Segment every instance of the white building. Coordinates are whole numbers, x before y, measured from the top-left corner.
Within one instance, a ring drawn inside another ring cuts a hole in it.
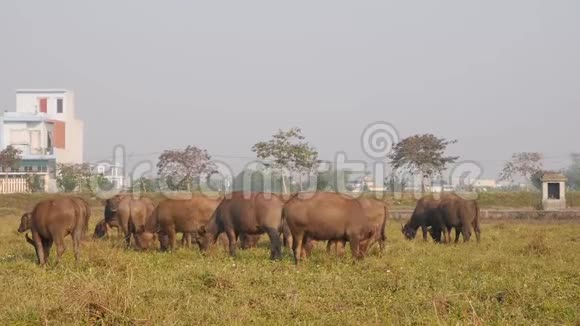
[[[15,111],[0,112],[0,150],[4,150],[8,146],[13,146],[21,151],[21,160],[18,170],[1,171],[5,174],[15,177],[19,174],[27,174],[31,173],[44,174],[53,181],[53,185],[46,183],[47,190],[55,190],[54,182],[57,163],[83,163],[83,122],[75,117],[74,96],[71,91],[56,89],[40,89],[38,90],[17,90],[16,95],[16,107]]]
[[[121,189],[126,186],[124,177],[123,168],[120,163],[114,163],[102,162],[96,164],[92,166],[93,173],[99,174],[108,180],[112,184],[114,189]]]
[[[83,163],[83,143],[84,137],[83,126],[83,122],[75,117],[74,93],[70,91],[61,89],[52,89],[24,90],[25,89],[16,91],[16,113],[35,115],[45,119],[53,124],[52,135],[52,142],[57,163]]]
[[[478,179],[474,181],[473,186],[476,189],[485,191],[494,189],[498,187],[496,180],[492,179]]]

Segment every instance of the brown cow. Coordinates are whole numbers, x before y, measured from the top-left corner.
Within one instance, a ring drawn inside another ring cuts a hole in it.
[[[250,193],[240,191],[231,193],[229,198],[224,199],[217,208],[208,224],[199,231],[203,236],[200,246],[201,250],[206,250],[210,244],[215,243],[218,236],[222,233],[226,233],[228,238],[230,255],[236,256],[237,239],[240,234],[244,233],[248,235],[253,235],[266,233],[270,239],[271,259],[281,259],[281,242],[279,233],[282,229],[281,213],[284,202],[281,196],[269,193]]]
[[[355,199],[336,193],[321,192],[314,194],[309,193],[303,194],[297,194],[284,205],[283,216],[292,234],[295,263],[298,264],[303,253],[303,246],[308,245],[311,240],[320,240],[349,241],[353,257],[357,259],[362,259],[361,242],[369,241],[373,235],[373,229],[360,202]]]
[[[119,232],[119,226],[116,224],[110,224],[105,221],[105,219],[100,220],[95,226],[95,227],[93,235],[93,239],[101,239],[109,236],[109,234],[113,228],[117,229],[117,236]]]
[[[451,242],[450,230],[455,227],[455,243],[458,242],[460,232],[463,236],[464,243],[470,240],[472,226],[473,227],[478,243],[480,240],[480,234],[479,215],[480,213],[479,206],[476,200],[466,200],[457,195],[453,194],[442,198],[438,206],[440,218],[443,222],[445,227],[443,228],[444,242],[449,243]],[[440,237],[440,234],[434,232],[434,237]]]
[[[168,199],[161,202],[147,220],[147,221],[136,233],[136,241],[141,249],[147,249],[151,244],[151,234],[157,233],[159,237],[160,245],[162,251],[171,250],[175,249],[176,237],[176,233],[183,233],[183,237],[182,241],[187,245],[192,239],[199,243],[199,237],[198,235],[200,228],[207,224],[219,203],[221,202],[221,198],[212,198],[204,196],[193,196],[192,198],[184,200],[178,200]]]
[[[136,230],[144,226],[146,221],[153,211],[155,207],[151,199],[144,197],[138,199],[128,194],[120,194],[105,201],[105,211],[104,215],[106,223],[110,225],[119,225],[120,229],[122,230],[127,247],[130,247],[130,239],[132,234],[135,234]]]
[[[421,227],[424,241],[427,241],[428,228],[430,227],[432,236],[435,242],[440,242],[440,235],[444,227],[444,223],[439,212],[439,205],[441,201],[440,197],[432,195],[423,197],[417,201],[416,206],[409,221],[402,227],[402,232],[406,239],[410,240],[415,238],[418,228]],[[439,233],[439,237],[435,235]]]
[[[386,239],[386,225],[388,217],[388,206],[386,202],[373,198],[368,198],[365,197],[356,199],[361,205],[373,229],[373,236],[366,241],[361,241],[361,252],[364,254],[370,250],[375,243],[379,243],[380,252],[384,252]],[[333,246],[337,255],[342,255],[344,252],[344,242],[331,240],[327,244],[327,251],[331,253]]]
[[[66,198],[60,198],[44,200],[38,203],[30,214],[24,214],[21,220],[21,228],[18,229],[23,231],[28,224],[32,233],[32,239],[26,235],[26,239],[29,243],[34,244],[39,264],[43,267],[47,262],[53,242],[57,245],[57,257],[56,264],[58,264],[62,255],[66,248],[64,241],[65,236],[70,234],[73,239],[73,245],[76,262],[80,257],[80,244],[84,230],[86,229],[84,210],[76,199],[64,197]]]

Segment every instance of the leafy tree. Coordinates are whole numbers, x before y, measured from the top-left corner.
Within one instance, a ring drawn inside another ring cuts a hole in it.
[[[16,148],[9,144],[4,150],[0,151],[0,167],[3,171],[7,171],[9,169],[13,169],[17,167],[21,159],[21,150]]]
[[[580,153],[572,153],[571,156],[572,163],[571,164],[564,172],[565,175],[568,179],[568,184],[574,189],[580,189]]]
[[[211,161],[211,157],[205,149],[201,149],[195,146],[188,145],[184,150],[166,150],[159,156],[159,160],[157,164],[158,172],[159,176],[165,181],[170,189],[175,190],[183,190],[192,191],[192,186],[195,180],[199,180],[200,175],[210,173],[215,170],[215,166]]]
[[[90,178],[94,179],[94,182],[98,185],[99,189],[107,191],[113,189],[114,184],[102,174],[96,174],[98,175],[94,175]]]
[[[259,169],[245,169],[235,177],[233,181],[233,191],[269,192],[279,193],[283,191],[283,186],[282,175],[271,170]]]
[[[33,192],[43,192],[45,184],[44,179],[41,175],[37,174],[28,174],[26,179],[28,186],[32,193]]]
[[[385,178],[385,184],[390,191],[393,192],[404,192],[409,182],[408,178],[403,174],[397,174],[397,173],[393,171],[389,176]]]
[[[506,180],[513,181],[514,177],[520,176],[532,183],[539,183],[539,187],[541,187],[541,177],[543,174],[543,154],[536,152],[522,152],[518,153],[514,153],[511,160],[506,163],[500,175],[500,180]],[[535,180],[531,180],[533,176]]]
[[[74,164],[58,163],[57,166],[57,185],[60,190],[64,192],[71,192],[75,191],[78,187],[80,191],[84,190],[82,186],[89,186],[90,179],[91,173],[90,165],[86,163],[82,164]]]
[[[303,176],[312,174],[316,169],[318,165],[318,152],[303,139],[305,139],[300,128],[295,127],[285,131],[280,129],[270,140],[256,143],[252,148],[259,159],[271,161],[272,168],[277,169],[286,169],[292,173],[297,173],[300,177],[300,186],[302,191],[302,180]],[[288,192],[288,184],[285,175],[282,175],[282,180],[283,192]]]
[[[133,182],[133,191],[136,192],[154,192],[158,191],[157,182],[157,180],[152,178],[141,177]]]
[[[422,135],[415,135],[404,139],[395,145],[392,152],[388,156],[394,171],[407,170],[412,174],[421,176],[422,191],[425,192],[425,186],[424,179],[431,179],[435,174],[440,174],[444,171],[447,164],[453,163],[459,158],[452,156],[445,156],[445,152],[448,145],[456,143],[456,140],[448,140],[444,138],[438,138],[431,134],[424,134]]]

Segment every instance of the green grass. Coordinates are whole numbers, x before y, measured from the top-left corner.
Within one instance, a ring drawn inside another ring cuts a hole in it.
[[[175,253],[139,252],[120,248],[118,240],[85,241],[82,247],[81,263],[75,265],[70,242],[60,266],[53,266],[54,250],[51,254],[51,265],[43,270],[35,264],[34,250],[16,231],[20,214],[0,216],[0,325],[45,323],[54,324],[173,324],[389,324],[575,324],[580,318],[580,223],[519,221],[484,224],[481,244],[444,245],[403,240],[397,221],[388,223],[388,250],[381,256],[374,252],[362,262],[353,263],[349,255],[339,258],[328,255],[319,244],[311,258],[298,267],[294,265],[287,251],[282,262],[269,261],[266,240],[262,240],[259,248],[239,252],[237,259],[230,258],[220,247],[203,256],[197,249],[178,249]],[[103,216],[100,207],[92,215]]]

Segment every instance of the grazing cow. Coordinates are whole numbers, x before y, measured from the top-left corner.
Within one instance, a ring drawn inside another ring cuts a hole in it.
[[[254,235],[266,233],[270,239],[271,259],[281,259],[281,242],[279,233],[282,229],[281,214],[284,201],[281,197],[275,194],[267,193],[257,193],[233,192],[230,197],[223,200],[218,206],[209,222],[200,232],[204,236],[199,248],[206,250],[210,244],[215,243],[217,238],[221,233],[225,233],[228,238],[230,256],[236,256],[237,239],[240,234]]]
[[[199,245],[199,231],[203,226],[207,224],[215,210],[221,201],[221,198],[211,198],[204,196],[193,196],[192,198],[184,200],[176,200],[168,199],[159,203],[157,207],[141,228],[137,230],[136,237],[136,241],[141,249],[147,249],[151,244],[152,234],[157,233],[160,243],[160,247],[162,251],[171,250],[175,249],[176,239],[176,233],[183,233],[182,244],[189,245],[194,239]]]
[[[88,203],[84,198],[77,196],[71,196],[70,198],[75,201],[80,208],[81,214],[81,215],[85,221],[84,220],[85,225],[85,229],[83,232],[83,240],[86,236],[87,231],[88,233],[88,228],[89,222],[91,215],[91,211],[90,207]]]
[[[287,224],[292,234],[295,263],[298,264],[303,254],[303,246],[310,246],[312,240],[328,240],[345,242],[349,241],[353,257],[360,260],[364,254],[361,250],[361,243],[370,240],[374,232],[361,204],[358,200],[336,193],[321,193],[312,194],[297,194],[284,205],[283,212],[283,218]]]
[[[440,199],[436,198],[432,195],[428,195],[418,200],[415,208],[410,219],[402,228],[402,232],[405,237],[410,240],[415,238],[418,228],[421,227],[424,241],[427,241],[428,227],[432,228],[431,234],[433,235],[440,234],[444,227],[444,224],[440,215],[438,207],[441,201]],[[436,242],[440,242],[440,238],[435,236],[434,239]]]
[[[93,235],[93,239],[102,239],[109,236],[109,234],[113,228],[117,229],[117,236],[119,232],[119,226],[116,224],[110,224],[105,221],[105,219],[100,220],[95,226],[94,232]]]
[[[131,195],[124,194],[120,195],[117,195],[105,201],[105,222],[110,225],[118,225],[123,232],[126,245],[129,248],[131,235],[133,234],[144,225],[147,219],[153,211],[155,207],[151,199],[145,197],[137,199],[132,197]]]
[[[71,234],[73,241],[73,245],[75,260],[78,261],[80,257],[80,244],[84,230],[87,230],[85,225],[86,219],[85,210],[75,199],[66,197],[60,198],[44,200],[40,202],[34,207],[33,211],[22,216],[19,231],[24,232],[28,227],[31,231],[32,239],[25,235],[26,241],[34,245],[39,265],[44,266],[47,262],[52,244],[55,243],[57,250],[57,256],[56,265],[60,262],[61,257],[66,248],[64,240],[65,236]]]
[[[460,232],[463,236],[464,243],[470,240],[471,232],[471,228],[473,227],[478,243],[480,240],[480,232],[479,217],[480,213],[479,206],[476,200],[466,200],[454,194],[441,199],[438,207],[441,218],[445,227],[442,229],[444,237],[444,242],[449,243],[451,242],[450,232],[453,227],[455,230],[455,243],[458,242]],[[434,230],[434,237],[442,237]]]
[[[388,206],[386,202],[373,198],[368,198],[365,197],[356,199],[361,205],[373,229],[373,236],[367,241],[361,242],[361,252],[365,254],[370,250],[375,243],[379,243],[380,252],[384,252],[386,240],[386,225],[388,217]],[[330,240],[327,244],[327,252],[331,252],[333,248],[337,255],[342,255],[344,252],[344,247],[345,243],[341,241]]]

